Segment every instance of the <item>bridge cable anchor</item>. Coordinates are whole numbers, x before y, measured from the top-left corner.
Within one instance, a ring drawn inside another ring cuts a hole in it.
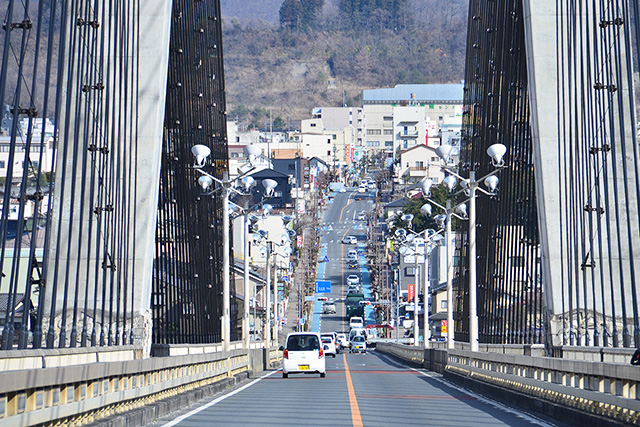
[[[602,215],[603,213],[604,215],[605,211],[603,207],[599,207],[591,206],[590,204],[586,204],[584,208],[585,211],[588,212],[596,212]]]
[[[31,29],[33,26],[32,22],[28,19],[24,19],[24,20],[18,23],[3,24],[2,26],[3,30],[7,31],[7,26],[10,30],[17,29]]]
[[[11,112],[13,115],[17,111],[18,116],[19,115],[25,115],[31,118],[34,118],[38,116],[38,112],[36,108],[34,107],[27,108],[13,107],[15,108],[11,108]]]
[[[82,18],[78,18],[77,21],[77,26],[80,27],[85,26],[89,26],[95,29],[99,28],[100,24],[98,21],[87,21]]]
[[[613,20],[608,20],[602,19],[599,24],[600,28],[606,28],[611,25],[613,25],[622,26],[624,23],[624,19],[619,17]]]
[[[82,92],[87,93],[91,90],[96,90],[100,91],[104,90],[105,87],[103,83],[101,82],[100,82],[95,85],[83,85],[82,90]]]

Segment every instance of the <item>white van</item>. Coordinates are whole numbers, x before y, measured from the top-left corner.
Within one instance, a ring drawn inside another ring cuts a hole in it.
[[[360,329],[364,328],[364,322],[362,317],[359,317],[355,316],[351,318],[349,322],[350,329],[358,328]]]

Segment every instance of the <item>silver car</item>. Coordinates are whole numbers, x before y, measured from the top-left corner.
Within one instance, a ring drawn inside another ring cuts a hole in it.
[[[322,307],[322,310],[323,314],[336,314],[337,310],[336,311],[336,306],[334,302],[325,302]]]

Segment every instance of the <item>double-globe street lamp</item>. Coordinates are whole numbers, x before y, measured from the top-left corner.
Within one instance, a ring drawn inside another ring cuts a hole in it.
[[[254,145],[248,145],[244,147],[244,153],[252,167],[234,179],[229,179],[228,172],[224,172],[223,179],[219,179],[203,170],[206,165],[207,159],[211,153],[211,149],[207,146],[199,144],[191,148],[195,159],[194,169],[202,175],[198,181],[201,187],[210,194],[218,190],[222,192],[223,224],[223,306],[221,323],[222,329],[222,343],[224,351],[229,351],[230,347],[230,245],[229,227],[230,219],[229,201],[231,193],[246,195],[255,182],[253,178],[247,175],[253,168],[252,164],[261,153],[261,149]],[[266,195],[270,197],[277,183],[273,180],[262,180]],[[242,184],[243,190],[234,187],[239,180]],[[215,183],[219,184],[218,188],[208,191]]]
[[[290,237],[296,234],[294,230],[288,230],[280,235],[280,243],[268,238],[269,233],[264,230],[258,230],[254,235],[253,240],[254,246],[262,245],[266,258],[266,278],[265,307],[266,313],[264,338],[265,348],[269,348],[271,339],[271,313],[270,309],[271,303],[270,299],[271,297],[270,291],[271,281],[271,265],[270,260],[272,256],[281,255],[287,260],[292,253],[291,242]],[[274,321],[275,326],[273,336],[273,340],[277,346],[278,338],[278,299],[277,282],[273,289]],[[282,217],[284,227],[287,226],[294,218],[288,215]],[[283,254],[278,254],[274,247],[283,247]]]
[[[451,231],[451,217],[454,216],[461,220],[469,219],[466,212],[466,201],[459,204],[453,207],[450,198],[446,202],[446,208],[430,197],[430,190],[432,183],[431,179],[427,179],[422,181],[421,185],[423,194],[429,202],[444,210],[445,214],[438,215],[434,217],[439,228],[445,228],[445,236],[447,267],[447,286],[446,290],[447,312],[447,348],[454,349],[454,335],[453,306],[452,302],[453,298],[452,282],[453,270],[453,257],[451,245],[452,234]],[[443,182],[451,193],[457,182],[454,176],[450,175],[443,180]],[[428,203],[422,206],[421,210],[426,216],[431,216],[432,212],[432,206]]]
[[[429,296],[429,284],[428,261],[432,250],[438,244],[436,239],[441,238],[440,234],[442,230],[436,231],[432,229],[426,229],[418,233],[411,230],[413,215],[407,214],[400,219],[409,222],[409,230],[401,229],[397,229],[395,233],[396,237],[400,240],[399,254],[403,257],[414,255],[414,273],[415,277],[414,302],[414,345],[419,345],[418,299],[419,291],[418,285],[422,282],[424,312],[423,310],[424,332],[424,348],[429,348],[430,333],[428,300]],[[420,265],[418,261],[421,247],[423,247],[424,265],[422,272],[420,270]]]
[[[273,208],[271,205],[264,203],[266,197],[257,204],[251,207],[242,207],[230,201],[233,220],[243,215],[243,250],[244,254],[243,258],[244,264],[243,270],[244,274],[244,308],[243,306],[244,313],[242,329],[243,333],[242,338],[244,347],[248,349],[250,345],[251,336],[250,335],[250,278],[249,255],[249,232],[254,230],[256,225],[260,218],[254,211],[257,207],[262,206],[262,218],[266,218],[271,212]],[[276,184],[268,182],[266,187],[275,188]],[[254,308],[256,303],[256,293],[254,290]],[[255,315],[254,313],[254,333],[255,331]]]
[[[476,270],[477,266],[476,245],[476,192],[479,191],[490,196],[494,196],[499,180],[495,174],[505,166],[503,158],[507,150],[505,145],[499,143],[491,145],[487,150],[487,154],[492,158],[492,165],[497,169],[479,179],[475,179],[475,171],[469,171],[469,178],[462,177],[448,165],[453,148],[449,145],[442,145],[436,149],[436,153],[443,162],[442,170],[459,179],[469,203],[468,219],[469,223],[469,339],[471,351],[478,351],[479,340],[477,306],[477,283]],[[437,205],[448,213],[446,215],[448,234],[446,245],[450,245],[450,233],[451,209]],[[451,268],[449,265],[448,271],[447,306],[451,306],[449,281]],[[423,187],[428,195],[431,185],[427,180],[423,180]],[[452,263],[450,249],[447,249],[448,263]],[[482,181],[488,189],[488,191],[479,186]],[[448,329],[452,326],[448,324]]]

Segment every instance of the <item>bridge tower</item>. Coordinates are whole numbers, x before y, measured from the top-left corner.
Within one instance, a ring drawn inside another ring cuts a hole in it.
[[[503,2],[480,0],[470,2],[461,171],[487,172],[486,147],[498,141],[508,146],[507,167],[501,173],[498,197],[478,199],[478,213],[481,223],[478,233],[478,307],[481,343],[547,343],[549,348],[556,345],[625,346],[640,345],[638,306],[639,291],[640,241],[638,202],[640,193],[639,166],[632,87],[632,35],[638,40],[638,30],[630,24],[639,16],[637,2],[611,1],[597,3],[543,0],[518,0]],[[456,337],[468,340],[466,264],[459,271]],[[458,250],[464,260],[467,256],[465,224],[458,224],[464,240]]]

